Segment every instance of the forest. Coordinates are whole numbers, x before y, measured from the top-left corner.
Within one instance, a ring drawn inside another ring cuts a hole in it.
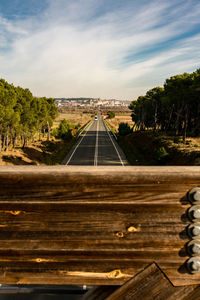
[[[45,97],[39,98],[33,96],[29,89],[24,89],[21,87],[16,87],[12,84],[10,84],[3,79],[0,79],[0,154],[2,150],[6,151],[10,148],[15,148],[16,144],[17,143],[24,147],[27,145],[28,141],[34,142],[34,139],[41,139],[41,135],[46,133],[47,139],[48,141],[50,138],[51,126],[53,125],[53,121],[57,115],[57,109],[54,103],[54,99]]]
[[[166,80],[163,87],[156,87],[148,91],[145,96],[139,96],[137,100],[132,101],[129,108],[132,110],[132,119],[135,123],[134,130],[160,130],[175,136],[182,136],[184,143],[187,136],[200,136],[200,69],[199,69],[192,73],[185,73],[181,75],[173,76]]]

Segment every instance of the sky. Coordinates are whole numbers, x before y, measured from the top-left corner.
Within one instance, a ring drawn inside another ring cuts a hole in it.
[[[0,0],[0,77],[15,85],[30,89],[34,96],[59,97],[94,97],[133,100],[139,96],[145,94],[147,90],[157,86],[163,86],[165,79],[177,74],[194,71],[200,67],[200,0],[194,0],[45,0]]]

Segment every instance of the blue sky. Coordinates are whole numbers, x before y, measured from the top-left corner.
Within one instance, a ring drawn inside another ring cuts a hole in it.
[[[79,97],[83,96],[92,97],[128,99],[132,100],[143,94],[149,89],[163,84],[165,79],[173,75],[193,71],[200,67],[200,0],[192,0],[89,0],[0,0],[0,76],[8,81],[21,86],[30,88],[34,95],[39,96],[68,97]]]

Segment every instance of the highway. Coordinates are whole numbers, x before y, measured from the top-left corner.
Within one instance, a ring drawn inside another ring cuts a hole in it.
[[[90,165],[99,166],[110,165],[123,166],[128,165],[128,163],[123,152],[122,151],[115,140],[112,133],[109,131],[102,118],[100,112],[98,112],[98,120],[93,120],[89,125],[85,132],[84,132],[75,146],[65,159],[62,164],[67,165]]]

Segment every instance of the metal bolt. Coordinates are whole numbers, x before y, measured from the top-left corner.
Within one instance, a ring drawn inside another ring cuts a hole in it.
[[[193,236],[197,236],[200,235],[200,225],[198,222],[199,225],[197,225],[193,226],[192,231]]]
[[[193,244],[192,247],[192,253],[195,254],[200,254],[200,245],[196,244]]]
[[[200,258],[196,257],[194,257],[190,258],[187,262],[187,267],[189,272],[193,274],[198,273],[200,273]]]
[[[195,219],[200,219],[200,205],[193,205],[188,211],[188,215],[191,220],[193,221]]]
[[[192,189],[188,192],[188,197],[189,201],[193,204],[198,203],[200,203],[200,187],[196,187]]]
[[[193,256],[200,255],[200,240],[198,239],[199,240],[195,239],[197,240],[193,240],[188,243],[187,246],[188,253]]]
[[[195,209],[197,210],[193,210],[193,216],[195,219],[199,219],[200,217],[200,209]]]
[[[200,239],[200,223],[193,223],[195,224],[191,224],[188,228],[187,231],[189,236],[191,237],[189,238],[194,238],[199,237]]]

